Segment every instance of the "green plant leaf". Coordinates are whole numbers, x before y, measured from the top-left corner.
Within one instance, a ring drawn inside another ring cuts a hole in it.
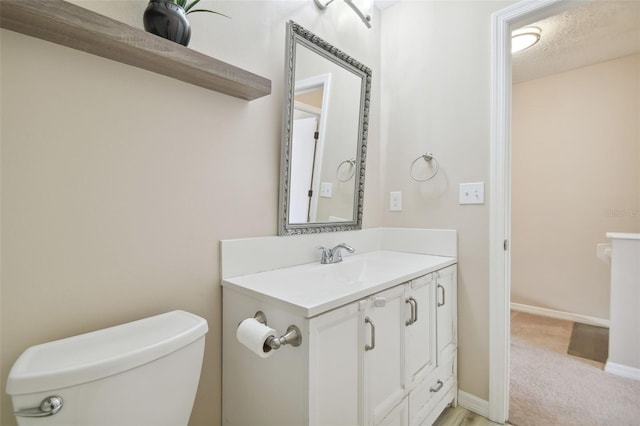
[[[187,13],[196,5],[198,4],[200,0],[193,0],[188,6],[184,8]]]
[[[186,13],[187,14],[198,12],[204,12],[216,14],[231,19],[230,17],[221,13],[210,10],[202,9],[193,9]]]

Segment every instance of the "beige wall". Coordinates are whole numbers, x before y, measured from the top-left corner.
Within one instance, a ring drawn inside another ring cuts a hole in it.
[[[12,425],[11,404],[3,393],[9,368],[23,350],[32,345],[175,309],[184,309],[202,316],[209,321],[204,367],[191,425],[220,424],[221,382],[221,303],[219,239],[276,235],[286,20],[293,19],[374,69],[364,227],[381,226],[378,196],[379,178],[379,15],[374,16],[374,28],[369,31],[343,1],[321,14],[312,2],[238,1],[203,4],[232,16],[231,20],[204,14],[193,15],[192,47],[272,80],[273,94],[250,103],[125,65],[1,29],[1,267],[1,353],[2,425]],[[140,28],[144,1],[78,2]]]
[[[640,130],[640,55],[634,55],[515,85],[513,91],[512,194],[512,301],[545,308],[609,319],[609,266],[596,258],[596,243],[607,243],[606,232],[640,232]]]
[[[458,229],[459,257],[458,292],[459,302],[459,381],[461,389],[487,401],[489,381],[489,209],[488,202],[483,205],[458,205],[458,184],[466,182],[485,181],[485,200],[488,200],[490,124],[490,14],[508,6],[511,2],[469,1],[435,2],[403,2],[384,12],[382,36],[382,71],[383,75],[381,152],[383,180],[383,190],[380,198],[384,226],[440,228]],[[434,179],[419,184],[409,177],[409,167],[413,160],[426,152],[433,152],[440,165],[440,171]],[[402,191],[402,212],[389,212],[389,191]]]

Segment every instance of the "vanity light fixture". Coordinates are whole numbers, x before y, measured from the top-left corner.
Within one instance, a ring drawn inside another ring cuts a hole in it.
[[[371,18],[373,6],[373,0],[344,0],[356,13],[367,27],[367,28],[371,28]],[[319,9],[323,10],[327,8],[334,0],[314,0],[314,2]]]
[[[526,49],[536,44],[540,40],[541,36],[541,29],[537,27],[525,27],[512,31],[512,45],[511,52],[512,54]]]

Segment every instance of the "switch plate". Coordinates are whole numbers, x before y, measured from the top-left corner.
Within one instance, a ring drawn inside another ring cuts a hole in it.
[[[320,196],[326,198],[331,198],[332,196],[332,183],[328,182],[322,182],[321,185],[320,192]]]
[[[390,192],[390,211],[401,211],[402,209],[402,193],[399,191],[392,191],[394,192]]]
[[[459,185],[459,204],[484,204],[484,182],[479,182],[475,183],[464,183]]]

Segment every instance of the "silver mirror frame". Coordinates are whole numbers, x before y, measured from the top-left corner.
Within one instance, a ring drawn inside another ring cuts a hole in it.
[[[362,223],[368,130],[368,125],[372,74],[371,69],[343,52],[293,21],[288,21],[287,26],[285,99],[284,106],[281,155],[280,192],[279,200],[278,229],[278,235],[290,235],[357,230],[362,228]],[[323,222],[292,224],[288,224],[290,162],[292,129],[294,108],[295,74],[295,63],[297,42],[360,77],[362,81],[361,88],[356,164],[358,165],[354,185],[354,220],[339,222]]]

